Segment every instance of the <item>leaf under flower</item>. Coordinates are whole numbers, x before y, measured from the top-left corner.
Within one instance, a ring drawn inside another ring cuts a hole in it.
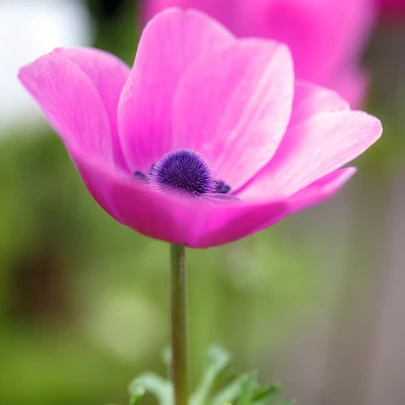
[[[224,381],[230,376],[225,373],[231,361],[231,355],[219,346],[212,346],[209,350],[208,354],[207,365],[203,373],[199,384],[193,393],[190,398],[190,405],[292,405],[294,401],[288,401],[278,402],[281,391],[278,385],[261,385],[258,381],[258,376],[256,371],[245,373],[232,379],[224,385]],[[139,405],[145,394],[149,393],[155,397],[159,405],[173,405],[173,386],[171,381],[151,372],[147,372],[134,379],[129,385],[128,390],[130,399],[128,405]],[[163,357],[164,362],[169,366],[171,361],[171,355],[169,351],[165,349]],[[223,385],[220,390],[216,390],[216,387]]]

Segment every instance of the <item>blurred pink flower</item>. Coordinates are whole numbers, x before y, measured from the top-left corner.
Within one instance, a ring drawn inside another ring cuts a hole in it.
[[[196,248],[202,248],[228,243],[270,226],[288,215],[316,204],[333,195],[354,173],[354,168],[338,169],[366,150],[382,134],[381,124],[377,119],[363,112],[351,111],[347,103],[334,92],[302,81],[295,81],[290,53],[287,47],[275,41],[252,39],[239,40],[212,19],[198,12],[170,9],[156,16],[146,27],[141,38],[132,70],[112,55],[95,49],[58,49],[38,59],[20,70],[19,78],[37,102],[53,127],[58,132],[89,191],[101,206],[119,222],[147,236]]]
[[[365,98],[368,85],[368,75],[364,72],[359,63],[373,25],[375,14],[374,0],[210,0],[143,0],[141,14],[145,22],[156,13],[167,7],[175,6],[200,9],[226,25],[238,37],[260,37],[269,38],[286,43],[290,48],[293,55],[295,70],[298,77],[336,90],[354,107],[361,105]]]
[[[405,0],[377,0],[377,3],[379,3],[380,9],[380,15],[381,19],[386,21],[399,20],[403,20],[405,17]]]

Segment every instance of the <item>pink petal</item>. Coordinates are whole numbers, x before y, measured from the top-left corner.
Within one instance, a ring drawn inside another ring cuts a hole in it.
[[[191,248],[205,248],[225,244],[239,239],[270,226],[290,214],[318,203],[334,194],[354,172],[353,168],[343,169],[330,174],[297,193],[286,201],[266,201],[259,203],[246,203],[242,201],[219,201],[211,200],[211,203],[189,198],[183,198],[157,191],[143,183],[134,181],[124,173],[120,174],[105,169],[102,162],[81,156],[81,153],[71,148],[70,153],[88,189],[98,203],[114,218],[121,223],[146,236],[173,243],[185,244]]]
[[[88,77],[92,82],[99,93],[109,119],[111,129],[114,160],[118,167],[125,169],[126,165],[121,148],[118,132],[117,116],[118,104],[123,87],[129,75],[130,71],[129,67],[117,57],[107,52],[90,48],[80,48],[76,49],[70,48],[58,48],[53,52],[59,55],[67,57],[79,67]]]
[[[330,173],[301,190],[296,193],[286,200],[285,203],[289,208],[280,216],[271,217],[268,221],[262,223],[259,227],[255,229],[255,232],[265,229],[284,218],[297,212],[311,207],[320,203],[328,199],[338,192],[347,181],[353,176],[357,168],[351,167],[338,170]]]
[[[311,117],[320,114],[346,110],[350,109],[349,104],[336,92],[302,80],[296,80],[295,85],[293,107],[291,117],[289,124],[289,129],[293,128],[294,126]]]
[[[32,63],[21,68],[19,75],[20,80],[36,101],[52,126],[66,144],[71,145],[80,150],[84,154],[98,157],[108,163],[112,164],[112,144],[110,127],[105,108],[98,92],[91,80],[78,66],[69,59],[57,54],[51,53],[41,57]]]
[[[287,127],[291,111],[293,88],[293,68],[289,51],[284,45],[274,42],[251,39],[242,41],[199,60],[188,69],[180,81],[175,98],[173,113],[173,143],[175,148],[186,147],[200,152],[211,164],[215,178],[223,180],[234,189],[240,187],[262,168],[270,160],[277,148]]]
[[[322,114],[327,114],[339,111],[349,110],[350,108],[347,102],[343,99],[334,91],[329,90],[314,84],[301,80],[296,80],[295,84],[293,106],[289,124],[285,138],[280,146],[280,150],[284,145],[289,144],[288,135],[295,126],[299,125],[306,120],[315,116]],[[258,198],[259,199],[266,199],[266,195],[267,185],[270,181],[268,177],[271,172],[272,162],[270,161],[268,165],[239,190],[232,190],[240,197],[244,199]],[[278,191],[279,195],[283,195],[282,191]],[[292,143],[295,141],[292,138]]]
[[[293,55],[296,75],[301,78],[332,88],[340,92],[341,88],[338,82],[341,70],[346,71],[353,65],[357,63],[366,46],[375,21],[377,1],[367,0],[314,0],[310,1],[300,0],[142,0],[144,22],[157,12],[169,6],[177,6],[185,8],[195,8],[205,12],[225,25],[236,35],[240,37],[259,37],[268,38],[282,42],[288,45]],[[359,98],[352,99],[348,93],[341,93],[355,107]],[[362,87],[362,77],[356,76],[361,82],[357,84],[353,82],[353,86]],[[403,0],[386,0],[394,2]]]
[[[145,0],[141,2],[141,16],[143,21],[146,22],[156,14],[166,8],[173,7],[180,7],[184,9],[192,8],[197,9],[209,15],[231,29],[233,25],[234,17],[237,11],[236,3],[240,0]]]
[[[333,113],[316,115],[292,127],[287,133],[275,156],[262,172],[240,193],[239,197],[244,199],[257,198],[264,198],[269,199],[273,196],[290,196],[320,178],[344,165],[362,153],[380,137],[382,130],[380,121],[374,117],[359,111],[341,111]]]
[[[178,221],[176,217],[170,196],[156,192],[142,183],[131,178],[125,173],[115,173],[105,168],[101,162],[89,160],[78,152],[70,150],[70,154],[78,169],[80,174],[90,193],[103,209],[119,222],[146,236],[174,243],[186,243],[188,235],[188,230],[184,223]]]
[[[236,240],[248,235],[265,222],[274,221],[286,214],[288,207],[283,201],[271,201],[260,204],[252,203],[246,204],[240,201],[233,201],[210,199],[183,198],[172,194],[160,192],[146,184],[133,180],[124,173],[116,172],[105,168],[102,162],[82,156],[80,151],[71,148],[69,152],[78,169],[81,176],[91,194],[104,210],[121,223],[146,236],[173,243],[184,244],[192,248],[198,248],[216,246]]]
[[[123,149],[132,170],[149,171],[151,164],[161,158],[163,154],[172,149],[172,107],[173,97],[180,78],[190,64],[198,58],[206,54],[220,49],[234,41],[232,35],[213,20],[195,11],[183,11],[175,9],[170,9],[156,16],[146,27],[140,41],[133,69],[123,91],[119,107],[119,124],[122,141]]]
[[[205,248],[218,246],[238,240],[264,228],[263,223],[267,227],[278,221],[287,215],[288,209],[286,203],[280,200],[274,200],[261,203],[236,203],[233,205],[227,205],[213,209],[204,213],[199,213],[204,227],[186,246],[193,248]]]
[[[290,197],[287,202],[290,208],[291,212],[294,212],[302,210],[318,204],[331,197],[342,188],[342,186],[356,173],[356,168],[352,167],[349,167],[332,172],[299,191]]]
[[[357,108],[364,104],[367,94],[368,86],[369,88],[370,79],[369,75],[364,71],[357,68],[351,67],[335,75],[332,81],[328,82],[327,86],[336,89],[343,98],[348,101],[353,108]]]
[[[357,60],[365,47],[375,19],[375,4],[369,0],[317,0],[313,1],[293,0],[248,0],[239,2],[238,14],[239,19],[235,19],[232,31],[239,36],[257,36],[271,38],[285,43],[290,47],[296,68],[296,75],[303,79],[313,81],[319,84],[326,85],[326,80],[330,80],[332,74],[337,73],[337,68]]]
[[[145,1],[141,0],[140,5],[140,12],[143,22],[145,23],[147,22],[158,13],[168,8],[175,7],[182,7],[184,2],[183,0],[159,0]]]

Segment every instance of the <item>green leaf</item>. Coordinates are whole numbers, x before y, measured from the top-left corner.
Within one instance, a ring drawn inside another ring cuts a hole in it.
[[[224,375],[224,371],[230,362],[230,355],[224,350],[217,346],[212,346],[209,351],[207,366],[201,379],[200,383],[190,399],[190,405],[276,405],[277,398],[280,393],[280,388],[276,385],[260,385],[257,380],[257,372],[246,373],[234,379],[218,392],[215,392],[215,386],[219,380]],[[157,400],[160,405],[174,405],[173,392],[173,386],[171,381],[149,372],[143,374],[135,379],[130,383],[128,388],[130,399],[129,405],[140,405],[140,401],[146,393],[152,394]],[[163,359],[168,366],[171,360],[170,350],[166,349],[163,354]],[[280,405],[293,405],[294,401],[285,401],[277,404]]]
[[[208,399],[211,392],[220,375],[229,364],[230,362],[230,355],[224,350],[218,346],[212,346],[209,351],[209,359],[207,367],[204,373],[200,383],[190,400],[191,405],[204,405],[208,403]]]
[[[140,384],[131,384],[129,391],[130,398],[129,405],[137,405],[140,401],[141,399],[144,395],[146,391],[144,387]]]
[[[254,392],[257,386],[257,372],[253,372],[247,375],[246,375],[242,382],[240,386],[241,388],[240,396],[238,400],[237,405],[251,405],[253,401],[253,398]]]
[[[132,381],[129,385],[128,389],[130,397],[130,405],[137,405],[146,392],[153,394],[161,405],[172,405],[173,399],[172,391],[172,387],[170,383],[159,376],[153,373],[145,373]]]
[[[260,387],[255,394],[253,398],[253,401],[254,405],[266,405],[278,395],[281,393],[280,389],[277,385],[273,384],[274,385]]]
[[[277,397],[281,392],[279,387],[274,384],[270,386],[261,386],[257,384],[257,373],[253,372],[253,373],[242,375],[232,382],[213,397],[210,405],[223,405],[227,403],[232,403],[238,400],[238,405],[267,405]]]
[[[240,396],[241,390],[241,385],[246,375],[240,376],[219,392],[214,396],[211,402],[211,405],[223,405],[226,403],[230,403],[236,400]]]

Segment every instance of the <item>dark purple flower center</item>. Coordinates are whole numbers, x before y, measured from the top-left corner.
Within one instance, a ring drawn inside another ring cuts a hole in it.
[[[148,176],[139,171],[134,172],[134,177],[140,180],[144,180],[163,188],[198,196],[210,193],[226,194],[230,191],[230,187],[222,181],[217,181],[213,179],[210,167],[207,161],[198,153],[189,149],[184,148],[169,152],[163,156],[160,160],[152,165]]]
[[[153,167],[151,171],[151,180],[155,183],[162,187],[191,194],[198,196],[215,191],[215,185],[208,162],[198,153],[188,149],[179,149],[165,154]]]

